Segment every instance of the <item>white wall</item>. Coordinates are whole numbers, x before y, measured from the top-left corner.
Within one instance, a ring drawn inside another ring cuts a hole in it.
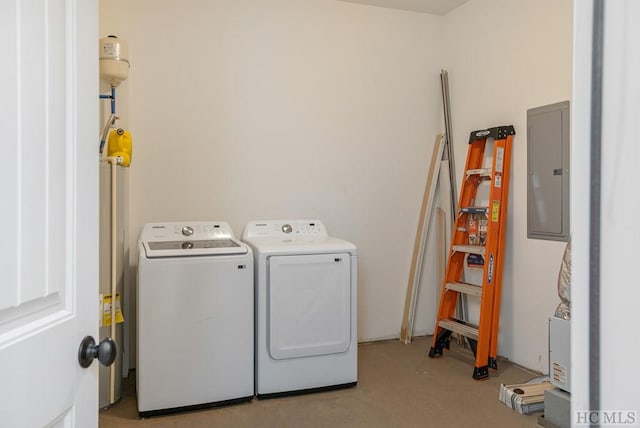
[[[359,249],[359,337],[360,341],[398,336],[415,231],[434,135],[441,130],[439,85],[441,19],[430,15],[331,1],[308,0],[179,2],[144,0],[129,3],[102,1],[103,5],[117,4],[131,26],[121,36],[128,40],[132,67],[128,84],[131,92],[130,121],[134,139],[134,154],[130,177],[130,244],[133,251],[140,226],[149,221],[228,220],[238,235],[249,219],[316,218],[323,220],[333,235],[355,242]]]
[[[470,130],[510,123],[518,129],[515,144],[506,265],[505,269],[500,354],[526,366],[547,371],[547,318],[557,306],[556,279],[564,244],[526,239],[526,109],[571,98],[571,1],[521,1],[473,0],[444,17],[325,0],[230,1],[192,1],[188,2],[100,0],[116,27],[128,23],[121,35],[129,41],[132,70],[127,84],[131,92],[130,121],[134,139],[134,159],[131,171],[130,244],[133,251],[140,226],[147,221],[229,220],[238,235],[249,219],[315,217],[324,221],[332,234],[355,242],[359,248],[359,337],[360,341],[398,336],[416,226],[434,135],[442,130],[439,71],[446,67],[450,73],[457,172],[461,177]],[[433,284],[423,283],[415,330],[432,332]],[[435,277],[433,254],[427,254],[426,279]]]
[[[498,0],[472,0],[445,16],[447,56],[446,65],[450,75],[453,133],[456,150],[457,173],[461,179],[470,131],[494,126],[513,124],[517,133],[514,141],[506,252],[503,279],[501,322],[498,353],[524,366],[545,372],[548,371],[547,318],[552,315],[559,300],[557,294],[557,277],[565,243],[527,239],[527,202],[526,109],[571,98],[572,61],[572,0],[528,0],[524,1]]]

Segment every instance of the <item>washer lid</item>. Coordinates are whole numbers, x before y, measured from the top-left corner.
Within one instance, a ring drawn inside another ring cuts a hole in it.
[[[149,258],[166,257],[206,256],[212,255],[246,254],[248,251],[247,247],[241,243],[231,238],[225,239],[191,240],[169,241],[161,241],[143,242],[146,255]]]

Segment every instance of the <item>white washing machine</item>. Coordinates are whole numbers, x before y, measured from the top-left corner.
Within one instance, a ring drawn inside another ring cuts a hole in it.
[[[255,221],[247,223],[242,239],[254,249],[256,308],[255,393],[260,398],[352,386],[357,383],[357,253],[355,244],[329,236],[323,224],[317,220],[295,220],[291,221]]]
[[[188,223],[154,223],[143,226],[138,245],[139,257],[137,292],[137,364],[136,375],[138,412],[141,417],[151,416],[252,400],[254,389],[254,308],[252,251],[247,245],[235,239],[230,226],[222,222],[192,222]]]

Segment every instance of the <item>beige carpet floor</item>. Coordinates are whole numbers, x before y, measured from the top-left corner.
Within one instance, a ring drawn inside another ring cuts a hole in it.
[[[135,372],[123,382],[121,401],[99,414],[99,426],[103,428],[117,428],[152,427],[156,428],[265,427],[493,427],[501,428],[537,427],[537,415],[519,415],[498,400],[500,384],[522,383],[539,375],[499,359],[497,372],[491,372],[488,380],[478,381],[472,380],[473,358],[470,350],[453,345],[442,359],[428,359],[427,353],[431,337],[416,338],[410,345],[403,345],[396,340],[361,344],[359,348],[359,383],[354,388],[313,394],[252,401],[244,404],[145,419],[140,419],[137,414],[135,391]]]

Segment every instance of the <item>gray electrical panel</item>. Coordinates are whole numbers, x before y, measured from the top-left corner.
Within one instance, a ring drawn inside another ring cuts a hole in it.
[[[527,238],[563,241],[568,241],[569,237],[570,215],[570,138],[569,134],[570,126],[570,119],[569,101],[557,103],[527,110],[527,164],[528,168],[527,185]]]

